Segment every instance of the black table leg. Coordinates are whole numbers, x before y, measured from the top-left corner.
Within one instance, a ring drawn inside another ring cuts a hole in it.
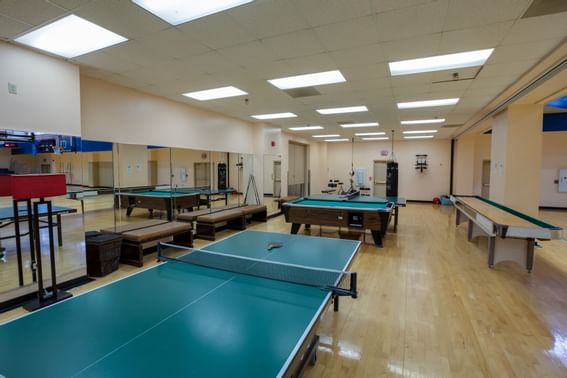
[[[62,234],[61,215],[62,214],[57,214],[56,219],[57,217],[57,227],[58,245],[59,247],[63,246]]]
[[[291,234],[297,234],[301,226],[301,224],[293,223],[292,226],[291,230]]]
[[[377,230],[371,230],[372,235],[374,240],[375,245],[379,247],[383,247],[382,234]]]

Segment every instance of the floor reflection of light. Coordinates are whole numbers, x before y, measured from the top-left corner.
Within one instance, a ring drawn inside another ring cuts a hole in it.
[[[391,373],[396,374],[402,376],[403,374],[403,368],[393,363],[388,363],[388,369]]]
[[[564,362],[567,362],[567,337],[564,335],[558,334],[554,334],[554,337],[555,341],[553,347],[553,348],[547,350],[547,353],[551,354],[560,359]]]
[[[350,359],[356,360],[360,360],[361,359],[361,355],[360,348],[357,346],[347,343],[343,341],[339,341],[338,346],[339,346],[339,350],[338,354],[343,357]]]

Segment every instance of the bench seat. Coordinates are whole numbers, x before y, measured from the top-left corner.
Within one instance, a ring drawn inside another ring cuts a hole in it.
[[[243,211],[247,220],[255,220],[263,222],[267,222],[267,207],[264,205],[255,204],[253,205],[246,205],[238,208]]]
[[[239,208],[236,208],[215,212],[205,215],[198,216],[196,220],[196,237],[208,240],[215,240],[216,231],[222,228],[228,228],[240,230],[244,230],[246,227],[246,214]]]
[[[144,222],[131,224],[114,228],[100,230],[103,232],[119,233],[122,237],[122,242],[120,262],[140,267],[143,266],[143,258],[144,252],[156,247],[159,242],[172,242],[182,245],[192,247],[193,241],[192,224],[184,222],[173,222],[149,223],[144,226]]]
[[[239,207],[236,205],[226,205],[228,206],[217,207],[181,213],[177,214],[176,219],[177,221],[188,222],[195,222],[199,216],[218,212]]]

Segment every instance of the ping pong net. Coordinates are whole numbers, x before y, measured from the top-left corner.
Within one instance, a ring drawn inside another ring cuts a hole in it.
[[[158,244],[157,257],[158,261],[174,261],[242,274],[271,279],[320,288],[324,290],[332,291],[334,297],[343,296],[350,296],[357,299],[357,272],[352,272],[322,268],[318,268],[275,261],[254,258],[192,248],[162,242]]]

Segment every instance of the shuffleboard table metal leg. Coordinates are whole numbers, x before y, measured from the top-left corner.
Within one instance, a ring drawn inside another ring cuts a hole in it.
[[[495,237],[489,237],[488,240],[488,264],[491,269],[494,265],[495,253],[495,247],[496,241]]]
[[[531,273],[533,269],[534,261],[534,255],[535,239],[530,237],[527,241],[526,262],[526,268],[529,274],[530,273]]]

